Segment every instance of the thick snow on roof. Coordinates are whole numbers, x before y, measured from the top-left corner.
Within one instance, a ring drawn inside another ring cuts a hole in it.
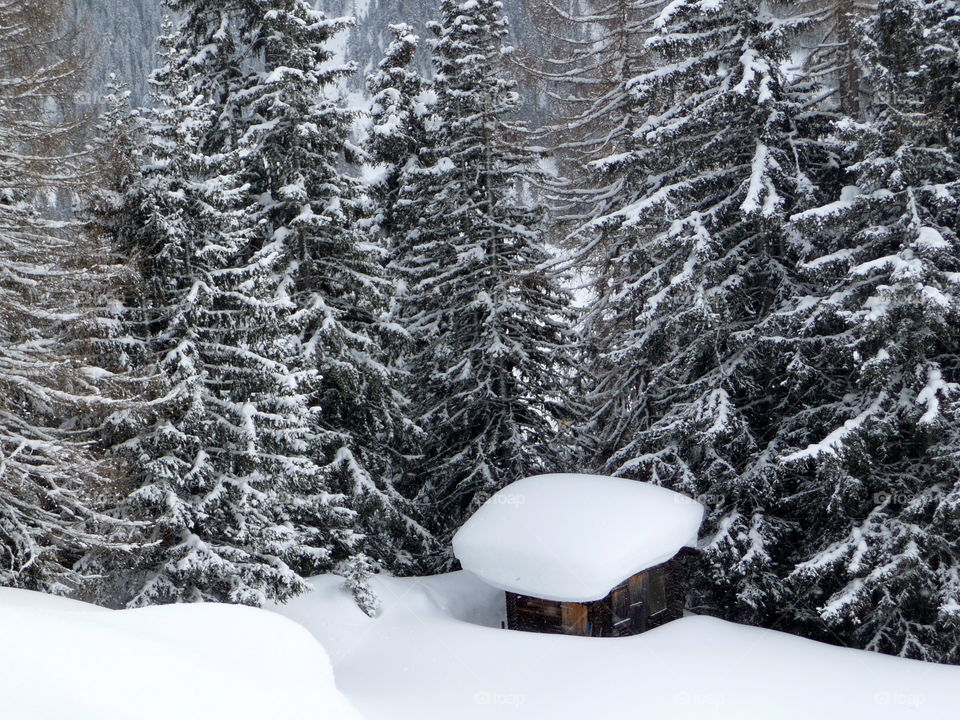
[[[326,720],[360,720],[360,715],[335,687],[332,666],[323,648],[305,629],[273,613],[246,607],[212,604],[174,605],[122,611],[107,610],[79,602],[28,591],[0,588],[0,720],[257,720],[277,718],[322,718]]]
[[[498,629],[505,613],[503,593],[469,574],[463,572],[423,578],[372,577],[372,588],[383,602],[379,616],[370,619],[357,608],[341,577],[325,576],[312,581],[315,591],[293,599],[276,610],[308,627],[330,653],[340,689],[369,720],[605,720],[609,718],[680,720],[956,720],[960,715],[960,667],[932,664],[832,646],[768,630],[738,625],[707,617],[686,617],[637,636],[621,638],[572,637]],[[273,713],[268,720],[288,717]]]
[[[527,478],[511,484],[490,498],[464,525],[453,539],[454,553],[464,567],[493,586],[516,593],[558,601],[583,602],[601,599],[614,587],[636,573],[671,559],[684,546],[694,546],[705,508],[688,497],[654,485],[626,479],[592,475],[554,474]]]

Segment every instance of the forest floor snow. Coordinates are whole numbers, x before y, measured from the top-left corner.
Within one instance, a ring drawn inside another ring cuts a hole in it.
[[[372,583],[383,604],[378,617],[368,619],[353,603],[340,578],[325,576],[313,579],[314,591],[276,609],[309,629],[330,654],[339,689],[371,720],[466,720],[481,719],[556,720],[625,717],[727,720],[957,720],[960,703],[960,668],[912,661],[827,645],[772,631],[742,626],[707,617],[688,617],[632,638],[585,638],[517,632],[499,629],[504,613],[502,595],[466,572],[424,578],[375,577]]]
[[[290,719],[359,720],[360,716],[334,686],[332,667],[323,649],[306,630],[276,614],[245,607],[210,604],[178,605],[119,611],[107,610],[83,603],[22,590],[0,589],[0,720],[285,720]]]

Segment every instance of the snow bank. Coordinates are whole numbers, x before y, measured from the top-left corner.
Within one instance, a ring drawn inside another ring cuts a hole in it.
[[[305,629],[272,613],[244,607],[208,604],[168,606],[116,612],[73,601],[25,591],[0,589],[0,718],[6,720],[246,720],[313,718],[325,720],[359,720],[359,716],[334,687],[332,668],[324,650]]]
[[[430,578],[375,578],[373,584],[383,603],[380,617],[369,619],[356,608],[338,577],[317,577],[314,592],[290,602],[278,611],[306,625],[330,652],[340,687],[369,720],[575,720],[626,717],[678,720],[957,720],[960,703],[960,668],[923,663],[830,646],[776,632],[736,625],[705,617],[687,617],[641,635],[625,638],[594,638],[536,634],[498,629],[504,596],[465,572]]]
[[[463,567],[497,588],[547,599],[574,602],[602,599],[611,589],[634,574],[672,558],[684,546],[695,546],[704,510],[700,504],[686,496],[650,484],[620,478],[571,474],[555,474],[531,477],[515,482],[494,495],[466,522],[453,539],[453,550]]]

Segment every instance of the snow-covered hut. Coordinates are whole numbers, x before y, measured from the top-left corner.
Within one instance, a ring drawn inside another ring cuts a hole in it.
[[[682,616],[683,606],[683,557],[695,546],[704,511],[703,506],[691,498],[651,484],[626,479],[591,475],[553,474],[527,478],[511,484],[491,497],[459,530],[453,540],[453,552],[465,569],[506,593],[507,627],[519,630],[593,636],[619,636],[636,634]]]

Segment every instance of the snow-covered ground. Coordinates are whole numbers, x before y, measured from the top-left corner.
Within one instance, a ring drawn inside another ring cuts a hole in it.
[[[209,604],[155,607],[140,610],[112,611],[73,601],[25,591],[0,589],[0,719],[8,720],[356,720],[361,717],[335,688],[329,660],[321,647],[307,631],[273,613],[242,607]]]
[[[380,617],[369,619],[354,606],[339,577],[315,578],[315,591],[292,601],[278,611],[308,627],[329,651],[339,687],[369,720],[469,720],[475,718],[516,718],[524,720],[603,719],[617,717],[713,720],[956,720],[960,715],[960,668],[928,664],[824,645],[776,632],[736,625],[705,617],[688,617],[636,637],[612,639],[540,635],[498,629],[503,614],[502,595],[465,572],[429,578],[374,578],[374,586],[383,603]]]
[[[921,663],[828,646],[783,634],[692,616],[639,636],[615,639],[539,635],[498,629],[503,613],[502,595],[466,572],[427,578],[374,578],[384,606],[374,620],[359,611],[337,577],[315,578],[315,591],[277,610],[308,628],[315,635],[273,613],[224,605],[181,605],[115,612],[35,593],[0,589],[0,720],[360,720],[351,702],[371,720],[462,720],[511,717],[526,720],[638,717],[725,720],[957,720],[960,703],[960,668]]]

